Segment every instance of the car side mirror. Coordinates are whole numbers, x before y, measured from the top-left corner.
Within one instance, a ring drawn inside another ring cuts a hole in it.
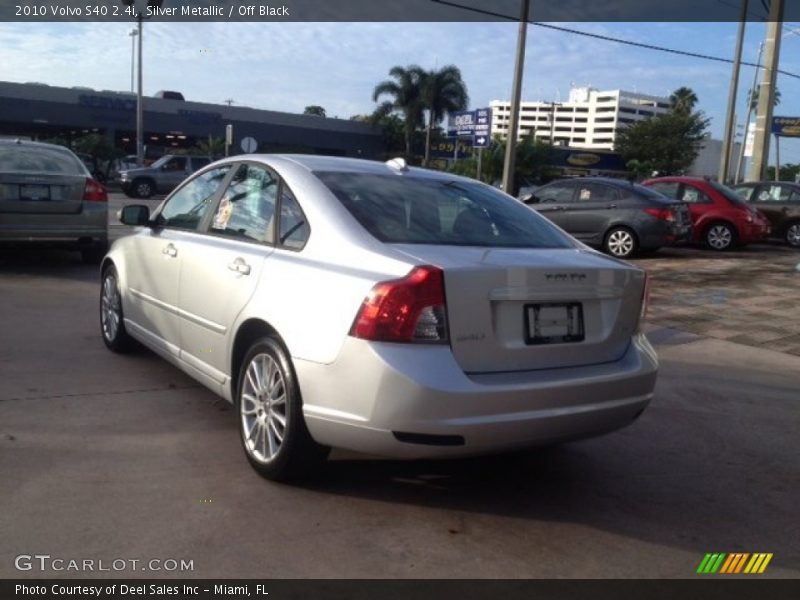
[[[523,203],[528,204],[532,204],[539,203],[540,199],[533,194],[531,193],[523,195],[520,199]]]
[[[118,218],[122,224],[132,226],[144,226],[148,225],[150,217],[150,211],[148,206],[135,204],[131,204],[123,207],[118,214]]]

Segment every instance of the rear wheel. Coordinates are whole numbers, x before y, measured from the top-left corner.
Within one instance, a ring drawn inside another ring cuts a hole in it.
[[[125,329],[117,272],[114,266],[110,266],[104,271],[102,279],[100,305],[100,313],[101,331],[104,343],[110,350],[121,353],[130,350],[133,345],[133,340]]]
[[[731,224],[720,222],[710,224],[706,231],[705,238],[706,245],[711,249],[718,251],[723,251],[728,250],[736,244],[736,233]]]
[[[300,395],[294,372],[287,354],[279,343],[272,338],[265,337],[253,344],[242,362],[239,372],[236,400],[242,444],[249,462],[257,472],[268,479],[277,480],[297,479],[312,472],[326,459],[329,449],[319,445],[311,438],[304,421]]]
[[[795,222],[791,223],[787,226],[784,236],[785,241],[789,246],[796,247],[800,247],[800,220]]]
[[[628,258],[634,255],[638,247],[638,242],[634,233],[629,229],[625,227],[616,227],[607,232],[604,242],[604,247],[605,251],[613,256],[620,258]]]

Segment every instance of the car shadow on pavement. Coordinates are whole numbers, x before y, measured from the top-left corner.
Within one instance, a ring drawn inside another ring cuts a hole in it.
[[[5,275],[28,277],[40,277],[63,278],[73,280],[99,283],[100,278],[99,265],[82,263],[80,251],[58,247],[25,245],[14,245],[0,248],[0,276]]]
[[[638,422],[625,429],[600,438],[511,454],[458,460],[396,461],[334,456],[317,479],[302,486],[309,490],[394,504],[401,503],[464,513],[468,528],[471,514],[481,523],[485,514],[517,519],[520,530],[540,531],[536,523],[569,523],[666,546],[702,553],[712,548],[780,552],[783,564],[796,564],[800,557],[800,544],[791,494],[797,470],[791,458],[793,451],[786,425],[789,416],[797,417],[797,408],[786,408],[787,414],[750,421],[745,413],[736,414],[736,404],[730,404],[724,390],[708,401],[720,409],[720,417],[701,404],[696,412],[688,392],[694,384],[691,379],[668,385],[675,401],[657,399]],[[783,401],[798,388],[763,389],[763,410],[769,410],[770,400]],[[726,376],[726,390],[750,385],[746,370]],[[758,507],[769,507],[769,517],[763,516]]]

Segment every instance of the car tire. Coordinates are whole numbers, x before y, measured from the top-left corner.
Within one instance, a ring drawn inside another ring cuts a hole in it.
[[[135,179],[131,186],[132,193],[136,198],[147,199],[153,196],[155,189],[153,182],[147,179]]]
[[[710,224],[707,228],[704,235],[705,245],[710,249],[717,251],[726,251],[731,249],[737,245],[737,235],[734,227],[728,223],[719,221]]]
[[[105,269],[102,276],[100,304],[100,315],[101,335],[106,346],[113,352],[122,353],[129,351],[134,347],[134,341],[125,329],[121,296],[119,289],[119,282],[116,268],[112,265]]]
[[[287,353],[278,341],[270,337],[264,337],[255,342],[246,353],[239,369],[235,402],[241,442],[248,460],[254,469],[265,478],[278,481],[297,480],[312,474],[325,460],[330,449],[317,444],[308,432],[302,412],[302,400],[293,367]]]
[[[603,247],[605,252],[617,258],[625,259],[633,256],[638,251],[638,241],[634,232],[630,229],[626,227],[614,227],[606,233],[604,240]]]
[[[795,221],[788,224],[785,230],[784,235],[784,241],[790,246],[796,248],[800,248],[800,221]]]

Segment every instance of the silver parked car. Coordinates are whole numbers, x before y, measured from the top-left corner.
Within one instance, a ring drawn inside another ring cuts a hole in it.
[[[9,243],[31,242],[68,244],[80,249],[85,261],[98,262],[107,252],[107,223],[108,197],[105,188],[90,175],[85,165],[73,152],[62,146],[27,141],[0,139],[0,242]]]
[[[211,163],[211,158],[204,156],[172,155],[165,155],[148,167],[135,167],[118,171],[118,181],[124,193],[129,197],[146,199],[157,193],[169,193],[181,183],[189,175]]]
[[[151,214],[145,205],[131,205],[121,211],[121,221],[139,229],[115,243],[102,265],[101,322],[103,339],[110,350],[122,351],[138,340],[235,405],[245,454],[258,472],[272,479],[295,477],[323,459],[331,446],[393,457],[445,457],[503,451],[591,436],[626,426],[640,415],[653,397],[658,358],[640,330],[647,288],[644,271],[585,247],[516,200],[485,184],[447,174],[407,167],[400,158],[387,163],[314,156],[246,155],[218,161],[189,178]]]

